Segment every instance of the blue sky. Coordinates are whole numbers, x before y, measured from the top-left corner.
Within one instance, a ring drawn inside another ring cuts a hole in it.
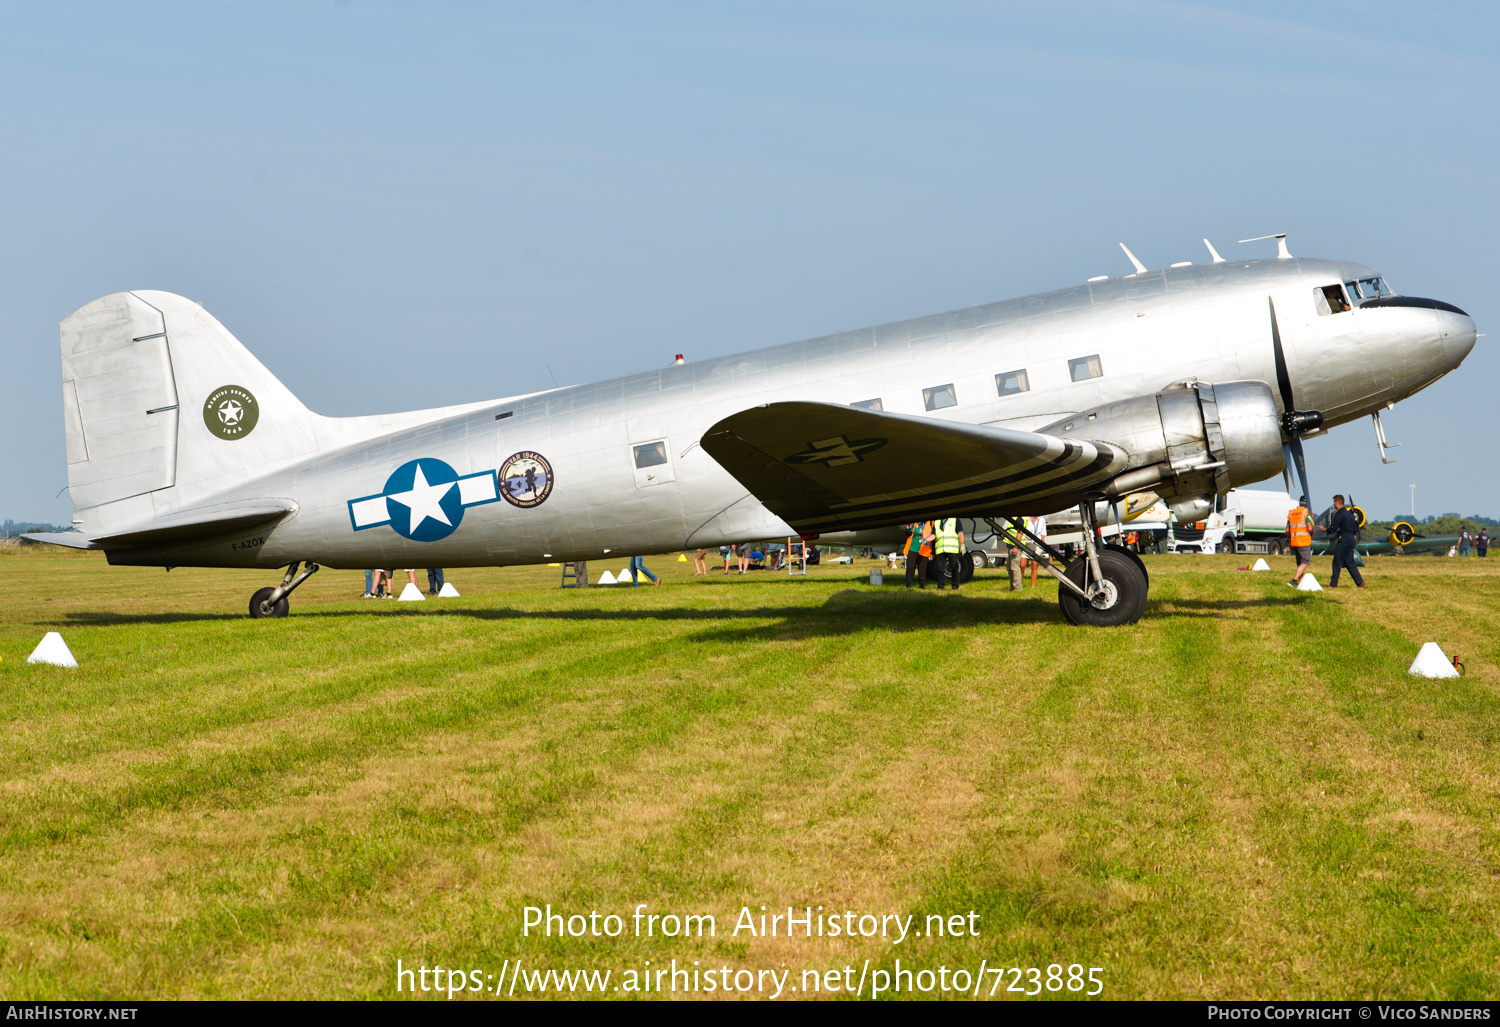
[[[677,351],[697,358],[1127,273],[1121,239],[1151,267],[1204,258],[1203,235],[1228,256],[1272,254],[1271,244],[1235,245],[1239,238],[1287,230],[1293,254],[1349,258],[1381,268],[1399,291],[1448,299],[1495,327],[1498,13],[1494,5],[1358,3],[756,4],[307,2],[0,5],[0,455],[0,517],[68,521],[56,322],[92,298],[126,288],[162,288],[200,300],[313,409],[335,415],[433,406],[574,383],[667,363]],[[1308,444],[1316,490],[1350,492],[1377,517],[1404,511],[1415,479],[1418,513],[1500,513],[1500,481],[1486,456],[1497,359],[1485,338],[1460,370],[1386,417],[1401,463],[1381,466],[1367,421]]]

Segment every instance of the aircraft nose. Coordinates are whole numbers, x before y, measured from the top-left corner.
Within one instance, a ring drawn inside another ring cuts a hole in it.
[[[1436,310],[1445,355],[1449,368],[1456,368],[1472,350],[1477,340],[1477,331],[1475,323],[1468,314],[1454,308],[1450,310]]]

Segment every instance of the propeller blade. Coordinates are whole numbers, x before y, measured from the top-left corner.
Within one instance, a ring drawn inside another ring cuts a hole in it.
[[[1290,412],[1296,409],[1287,365],[1275,310],[1273,298],[1268,297],[1274,360],[1278,387],[1283,404],[1283,412]]]
[[[1303,448],[1299,433],[1289,433],[1289,441],[1283,445],[1288,467],[1295,467],[1302,492],[1308,499],[1310,504],[1313,498],[1308,481]]]

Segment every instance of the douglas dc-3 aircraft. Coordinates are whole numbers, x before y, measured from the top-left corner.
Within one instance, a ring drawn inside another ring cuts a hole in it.
[[[1126,250],[1137,272],[1064,289],[576,386],[419,412],[331,419],[311,412],[200,305],[161,291],[120,292],[91,302],[60,322],[69,485],[78,532],[31,537],[105,552],[111,565],[287,568],[282,583],[256,592],[251,616],[285,616],[288,594],[319,567],[509,565],[658,552],[793,535],[866,545],[893,538],[899,524],[935,516],[1014,517],[1077,506],[1086,525],[1097,523],[1096,503],[1152,490],[1185,522],[1203,518],[1214,495],[1295,466],[1308,495],[1301,439],[1407,398],[1458,366],[1477,341],[1474,321],[1451,303],[1394,295],[1375,269],[1342,261],[1293,259],[1279,235],[1277,258],[1213,262],[1149,271]],[[1074,623],[1114,626],[1140,618],[1149,583],[1139,559],[1084,532],[1085,554],[1056,574],[1063,613]]]

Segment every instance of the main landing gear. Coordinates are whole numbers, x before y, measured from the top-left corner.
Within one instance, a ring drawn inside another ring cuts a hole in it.
[[[276,618],[287,617],[289,610],[288,595],[320,569],[316,563],[308,562],[305,569],[298,575],[298,568],[302,565],[299,560],[288,566],[281,585],[273,587],[266,587],[258,590],[252,595],[249,605],[249,615],[253,618],[271,617]]]
[[[1096,531],[1095,502],[1102,497],[1088,496],[1080,506],[1083,554],[1060,571],[1057,566],[1063,563],[1062,555],[1028,530],[1020,517],[1010,521],[1020,533],[1031,540],[1041,551],[1021,540],[1020,549],[1059,581],[1059,605],[1068,622],[1076,625],[1117,626],[1137,622],[1145,611],[1149,589],[1149,575],[1138,555],[1121,546],[1103,543]],[[1044,552],[1051,555],[1053,561],[1049,562]],[[1000,527],[991,522],[998,534]]]

